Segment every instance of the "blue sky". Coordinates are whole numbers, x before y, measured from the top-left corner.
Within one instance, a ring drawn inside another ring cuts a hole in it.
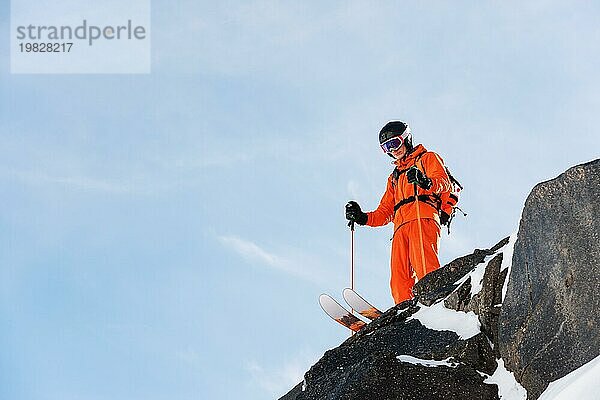
[[[470,216],[456,219],[451,236],[442,236],[441,261],[447,262],[478,247],[489,247],[516,229],[525,198],[534,185],[557,175],[573,165],[599,157],[600,98],[599,6],[590,2],[380,2],[238,2],[152,1],[152,73],[148,75],[11,75],[9,57],[9,10],[6,1],[0,10],[0,60],[0,259],[0,399],[266,399],[281,396],[324,351],[339,344],[347,334],[323,315],[316,300],[322,291],[339,296],[349,282],[349,235],[342,212],[347,199],[356,199],[367,209],[376,208],[391,169],[389,159],[378,149],[377,132],[390,118],[409,121],[416,141],[439,153],[466,187],[460,203]],[[390,228],[356,230],[356,287],[381,308],[391,306],[388,265]]]

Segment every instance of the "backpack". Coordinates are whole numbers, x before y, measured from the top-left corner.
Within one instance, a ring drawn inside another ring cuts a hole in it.
[[[457,206],[459,199],[459,194],[463,187],[460,183],[451,173],[447,166],[443,165],[449,178],[453,188],[451,191],[440,194],[424,195],[419,195],[419,201],[424,201],[435,206],[437,208],[440,218],[440,224],[446,226],[448,230],[448,234],[450,234],[450,225],[458,209],[466,218],[467,214]],[[414,201],[414,195],[395,204],[394,213],[401,205]],[[394,181],[398,179],[400,175],[406,171],[399,171],[396,167],[393,172]],[[420,159],[426,153],[422,153],[415,161],[415,165],[420,162],[421,166],[421,171],[425,173],[423,166]]]
[[[459,194],[463,187],[460,183],[451,173],[448,167],[444,166],[454,190],[449,192],[445,192],[439,195],[433,195],[439,198],[439,207],[440,223],[447,226],[448,230],[448,234],[450,234],[450,225],[458,209],[466,218],[467,214],[457,206],[459,199]]]

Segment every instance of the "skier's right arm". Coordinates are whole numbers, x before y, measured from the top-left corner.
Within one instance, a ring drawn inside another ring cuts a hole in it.
[[[388,180],[386,190],[382,197],[379,205],[376,210],[375,210],[366,214],[368,215],[367,225],[375,227],[385,225],[392,221],[394,212],[394,200],[393,189],[394,191],[393,183],[393,179],[391,175]]]

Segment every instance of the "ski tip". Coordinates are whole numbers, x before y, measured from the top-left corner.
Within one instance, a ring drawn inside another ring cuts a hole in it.
[[[337,302],[333,297],[328,294],[324,293],[322,293],[319,297],[319,302],[322,307],[326,304],[337,303]]]
[[[342,295],[344,299],[347,299],[351,297],[355,297],[359,295],[357,293],[354,289],[350,288],[344,288],[342,292]]]

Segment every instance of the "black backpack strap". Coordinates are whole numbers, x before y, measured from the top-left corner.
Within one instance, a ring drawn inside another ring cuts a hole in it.
[[[439,207],[438,205],[440,201],[439,199],[429,195],[419,195],[418,200],[435,208],[438,209]],[[415,201],[415,196],[411,196],[409,197],[404,199],[397,203],[394,207],[394,213],[401,207],[404,205],[411,203]]]

